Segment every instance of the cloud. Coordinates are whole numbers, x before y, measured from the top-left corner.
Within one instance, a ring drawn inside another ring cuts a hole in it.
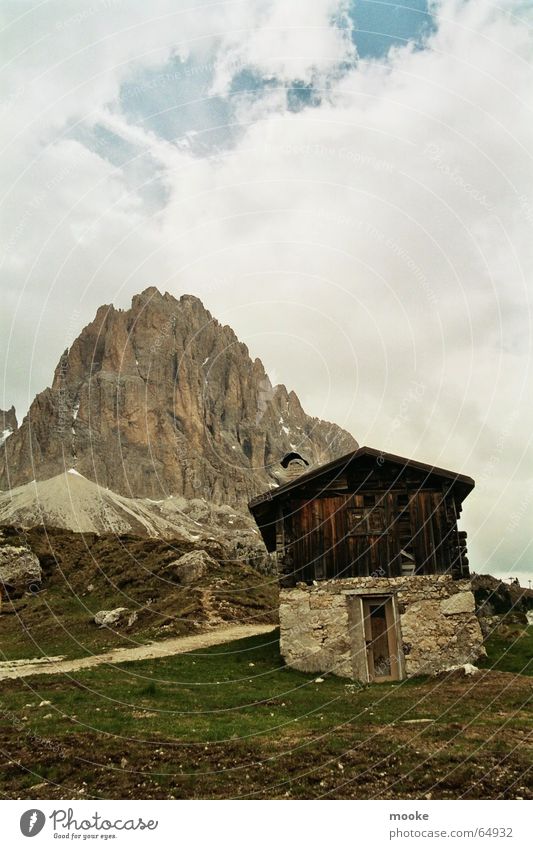
[[[229,95],[236,68],[251,68],[256,75],[266,79],[275,79],[280,85],[295,82],[323,87],[331,75],[336,75],[342,67],[355,61],[356,51],[352,38],[353,26],[348,13],[348,3],[337,0],[316,0],[312,3],[301,0],[294,0],[289,4],[280,0],[270,2],[251,4],[250,17],[245,28],[228,31],[218,45],[215,77],[211,89],[214,94]]]
[[[523,3],[434,2],[434,24],[424,43],[392,48],[386,59],[357,59],[345,4],[331,0],[305,5],[276,2],[197,4],[191,12],[161,0],[149,13],[144,3],[47,4],[21,15],[24,4],[3,4],[10,47],[4,85],[3,153],[0,170],[6,190],[0,210],[4,254],[2,339],[5,347],[5,404],[25,407],[35,392],[47,384],[58,356],[103,301],[125,306],[133,293],[152,283],[175,292],[194,291],[221,320],[230,324],[278,378],[298,391],[310,412],[346,425],[360,441],[463,471],[481,481],[465,510],[465,526],[472,534],[472,566],[508,573],[529,568],[527,515],[533,486],[531,455],[531,280],[533,265],[531,13]],[[317,96],[291,109],[288,93],[292,85],[310,86]],[[175,115],[175,133],[157,133],[164,110]],[[197,102],[205,122],[191,134],[188,122]],[[125,103],[124,91],[133,84],[139,88],[135,111]],[[237,85],[245,71],[255,83],[254,92]],[[185,109],[183,89],[198,72]]]

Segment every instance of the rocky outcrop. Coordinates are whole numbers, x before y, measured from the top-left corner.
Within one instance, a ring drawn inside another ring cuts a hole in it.
[[[530,623],[530,618],[533,614],[533,590],[522,588],[518,582],[506,583],[489,575],[472,575],[472,584],[476,605],[476,611],[484,637],[489,637],[501,624],[525,626]]]
[[[38,394],[20,428],[8,438],[0,465],[0,488],[7,489],[30,481],[51,478],[73,467],[86,477],[122,495],[160,499],[174,494],[218,503],[244,505],[252,496],[276,484],[276,472],[281,456],[294,449],[314,463],[323,463],[356,447],[355,439],[339,427],[306,415],[295,393],[282,386],[272,386],[260,360],[252,360],[245,345],[239,342],[231,328],[219,324],[195,297],[185,294],[179,300],[152,287],[133,299],[131,309],[123,311],[107,305],[100,308],[93,320],[60,359],[51,388]]]
[[[5,544],[0,547],[0,596],[3,592],[7,594],[20,593],[27,590],[32,590],[40,585],[42,578],[42,570],[37,556],[26,546]]]
[[[472,579],[472,586],[475,597],[477,613],[481,615],[510,616],[515,615],[525,621],[527,611],[533,610],[533,590],[521,587],[517,581],[513,583],[507,583],[489,575],[481,575],[473,574]]]
[[[4,445],[6,441],[11,435],[17,431],[18,427],[18,423],[14,405],[8,411],[0,410],[0,447]]]
[[[181,584],[187,586],[195,585],[211,571],[212,572],[216,569],[217,565],[216,561],[204,550],[195,550],[184,555],[176,561],[170,564],[168,568],[174,575],[176,580]]]

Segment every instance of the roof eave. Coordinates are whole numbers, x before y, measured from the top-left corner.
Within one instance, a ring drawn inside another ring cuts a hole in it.
[[[270,490],[256,497],[249,502],[249,510],[253,513],[255,508],[274,500],[296,488],[325,474],[329,471],[352,462],[358,456],[365,456],[383,457],[385,461],[389,461],[411,466],[425,472],[449,479],[454,486],[462,487],[466,490],[465,499],[475,487],[475,481],[468,476],[396,455],[391,454],[368,447],[363,446],[339,458],[301,475],[274,490]]]

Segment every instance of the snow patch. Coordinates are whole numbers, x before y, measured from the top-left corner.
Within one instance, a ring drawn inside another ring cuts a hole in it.
[[[78,401],[73,408],[72,417],[73,421],[76,421],[79,411],[80,407],[80,403]]]
[[[67,474],[75,475],[76,476],[83,477],[76,469],[72,468],[70,468],[67,472]]]
[[[2,446],[13,432],[14,431],[10,428],[6,428],[2,433],[0,436],[0,447]]]

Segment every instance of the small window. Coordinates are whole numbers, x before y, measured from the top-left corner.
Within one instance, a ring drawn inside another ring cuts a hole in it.
[[[402,576],[410,576],[415,574],[416,564],[415,559],[411,551],[407,547],[402,549],[400,553],[401,561],[401,568]]]

